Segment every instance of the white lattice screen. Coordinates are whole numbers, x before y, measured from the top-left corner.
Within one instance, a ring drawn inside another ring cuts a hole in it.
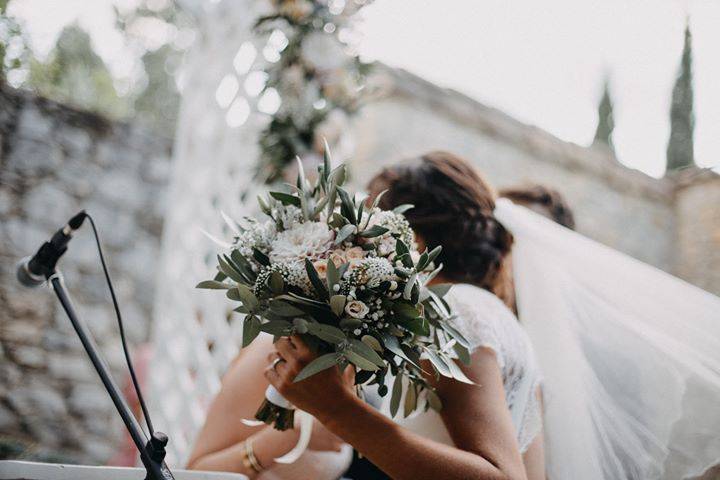
[[[270,6],[267,0],[227,0],[220,2],[201,3],[194,9],[200,16],[199,38],[186,63],[183,85],[183,103],[176,137],[174,167],[167,205],[153,326],[154,357],[150,390],[153,417],[158,429],[166,432],[171,439],[169,461],[176,465],[186,461],[194,436],[201,425],[208,405],[220,387],[220,377],[238,350],[241,322],[228,322],[230,304],[219,295],[194,289],[196,283],[213,275],[217,247],[202,233],[201,228],[221,238],[230,238],[218,213],[222,210],[236,219],[247,213],[241,198],[248,198],[250,207],[255,204],[252,181],[253,165],[258,155],[257,134],[268,118],[256,109],[272,110],[273,97],[258,98],[258,86],[266,55],[273,57],[266,44],[252,36],[251,27],[256,18]]]

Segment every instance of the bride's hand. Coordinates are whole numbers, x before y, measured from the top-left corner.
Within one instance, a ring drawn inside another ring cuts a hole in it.
[[[313,375],[299,382],[294,382],[295,376],[308,364],[317,357],[298,336],[281,338],[275,345],[276,351],[270,355],[269,364],[264,373],[269,382],[290,402],[298,408],[318,417],[332,413],[353,397],[354,372],[352,368],[346,368],[345,372],[341,373],[338,367],[329,368]]]

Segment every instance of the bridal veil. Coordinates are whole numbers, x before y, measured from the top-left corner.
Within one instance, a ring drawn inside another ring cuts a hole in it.
[[[709,467],[720,462],[720,298],[567,229],[531,211],[500,198],[495,212],[497,217],[515,237],[512,259],[520,320],[531,337],[544,378],[544,421],[548,478],[558,480],[682,479],[698,476]]]

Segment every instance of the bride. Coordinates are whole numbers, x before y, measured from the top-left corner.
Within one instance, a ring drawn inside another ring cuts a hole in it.
[[[370,184],[371,195],[388,188],[380,203],[383,209],[410,202],[416,206],[406,213],[421,246],[442,244],[443,277],[435,280],[454,284],[448,298],[457,315],[456,325],[475,344],[471,364],[464,371],[477,385],[469,385],[442,378],[433,381],[444,404],[440,414],[430,411],[402,419],[390,419],[385,404],[376,409],[355,396],[351,377],[331,369],[294,384],[293,378],[314,356],[297,337],[249,347],[226,376],[190,459],[192,469],[238,471],[259,478],[338,478],[347,462],[347,442],[393,479],[545,479],[609,479],[683,478],[701,474],[720,457],[720,412],[715,408],[720,397],[719,299],[581,237],[509,202],[495,201],[495,193],[469,165],[452,154],[435,152],[382,172]],[[293,465],[273,465],[272,459],[291,449],[294,432],[254,431],[238,420],[251,417],[269,381],[293,404],[318,418],[309,450]],[[265,381],[255,373],[260,362],[266,363]],[[516,302],[524,328],[515,319]]]

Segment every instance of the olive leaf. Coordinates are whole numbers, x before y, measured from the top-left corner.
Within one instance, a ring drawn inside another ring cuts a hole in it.
[[[371,238],[379,236],[385,234],[390,230],[388,228],[377,225],[373,225],[373,226],[365,230],[359,234],[360,237],[367,238]]]
[[[241,273],[231,266],[222,256],[218,255],[217,257],[219,266],[221,271],[230,278],[235,281],[239,283],[246,283],[246,281],[243,277]]]
[[[317,295],[322,299],[327,300],[329,296],[328,292],[324,284],[312,263],[309,259],[305,258],[305,268],[309,278]]]
[[[295,206],[299,208],[301,205],[299,197],[287,193],[281,192],[269,192],[270,196],[280,201],[284,205],[291,205]]]
[[[418,399],[416,385],[412,383],[410,383],[406,392],[403,412],[403,416],[406,417],[410,415],[416,408]]]
[[[346,302],[346,297],[343,295],[333,295],[330,299],[330,305],[331,309],[336,316],[342,316]]]
[[[272,292],[276,294],[281,294],[284,290],[284,281],[282,275],[278,272],[272,272],[268,279],[267,283]]]
[[[407,211],[415,207],[411,204],[403,204],[394,208],[393,211],[395,213],[402,214]]]
[[[309,333],[329,343],[338,344],[346,340],[347,338],[344,332],[338,328],[330,325],[318,323],[308,323],[308,333]]]
[[[252,291],[250,287],[241,284],[237,286],[237,290],[239,294],[241,300],[244,306],[248,308],[251,312],[255,311],[259,305],[259,301],[255,295]]]
[[[363,342],[357,339],[351,338],[349,343],[348,349],[364,358],[379,367],[384,367],[385,364],[382,358],[369,346]]]
[[[370,347],[374,350],[378,352],[382,352],[384,351],[382,346],[378,340],[374,337],[370,335],[363,335],[361,339],[361,341]]]
[[[259,318],[253,315],[251,315],[246,317],[243,323],[242,340],[242,347],[246,347],[258,336],[261,331],[261,322]]]
[[[428,403],[432,409],[439,412],[442,408],[442,402],[440,398],[436,392],[432,388],[428,388],[424,391],[426,391],[426,396]]]
[[[286,336],[291,334],[292,330],[292,325],[290,322],[282,320],[271,320],[261,325],[260,330],[275,336]]]
[[[347,224],[341,227],[336,236],[335,241],[334,240],[335,245],[339,245],[351,235],[356,231],[356,226],[352,224]]]
[[[375,371],[379,369],[378,365],[377,365],[358,353],[354,350],[349,348],[343,351],[345,358],[346,358],[358,368],[364,370]]]
[[[450,359],[447,364],[451,372],[453,378],[462,382],[465,383],[474,385],[475,383],[466,376],[465,374],[455,362]]]
[[[390,406],[390,411],[391,417],[395,417],[398,411],[402,395],[403,385],[402,377],[402,372],[398,372],[396,376],[394,381],[391,395]]]
[[[331,294],[335,291],[334,289],[335,285],[338,285],[340,281],[340,277],[339,276],[338,271],[334,263],[331,259],[327,259],[326,279],[329,293]]]
[[[340,356],[336,353],[329,353],[319,356],[303,368],[294,379],[294,382],[299,382],[311,376],[339,364]]]
[[[236,287],[233,285],[213,280],[207,280],[201,282],[196,285],[196,288],[201,289],[228,289]]]

